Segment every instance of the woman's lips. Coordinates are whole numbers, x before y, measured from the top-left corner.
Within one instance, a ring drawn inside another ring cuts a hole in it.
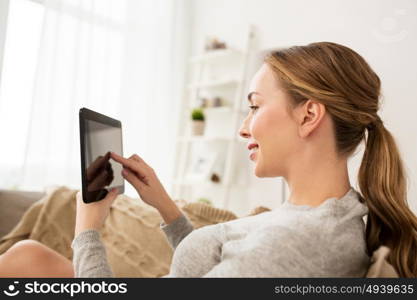
[[[259,145],[255,143],[250,143],[250,145],[249,143],[247,147],[249,151],[250,150],[253,148],[258,147],[259,147]]]
[[[256,154],[259,150],[259,145],[254,143],[252,143],[248,145],[248,150],[249,148],[250,152],[249,156],[250,160],[254,160],[256,156]]]

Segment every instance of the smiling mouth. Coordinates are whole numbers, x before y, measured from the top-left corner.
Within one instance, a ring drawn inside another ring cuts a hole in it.
[[[251,143],[247,146],[248,150],[250,150],[255,148],[259,148],[259,145],[255,143]]]
[[[258,151],[258,147],[254,147],[249,151],[251,151],[249,155],[250,160],[254,160],[256,156]]]

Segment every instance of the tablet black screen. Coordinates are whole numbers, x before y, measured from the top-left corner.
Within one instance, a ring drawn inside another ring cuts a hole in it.
[[[105,197],[108,191],[115,187],[119,189],[119,193],[124,191],[124,180],[121,174],[122,166],[111,159],[110,158],[110,151],[123,155],[122,148],[122,131],[120,122],[89,110],[84,109],[83,111],[80,111],[80,126],[82,142],[81,143],[83,176],[83,198],[84,202],[92,202],[100,200]]]

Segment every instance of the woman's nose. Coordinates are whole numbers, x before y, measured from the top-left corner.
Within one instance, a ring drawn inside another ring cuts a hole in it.
[[[239,135],[244,138],[250,138],[251,135],[250,134],[245,125],[246,122],[244,122],[239,130]]]

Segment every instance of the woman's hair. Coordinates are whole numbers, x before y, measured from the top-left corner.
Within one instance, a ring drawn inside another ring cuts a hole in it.
[[[274,72],[281,85],[291,98],[290,109],[302,104],[309,98],[324,104],[333,122],[337,152],[344,157],[350,156],[364,139],[366,145],[358,176],[358,180],[361,194],[359,196],[361,202],[366,202],[368,209],[366,232],[367,251],[369,256],[381,245],[387,245],[391,250],[388,259],[401,277],[417,277],[417,218],[410,209],[407,203],[407,190],[406,177],[399,151],[392,135],[384,126],[378,115],[380,92],[380,79],[361,56],[348,47],[329,42],[320,42],[301,46],[296,46],[272,52],[266,56],[265,61]]]

